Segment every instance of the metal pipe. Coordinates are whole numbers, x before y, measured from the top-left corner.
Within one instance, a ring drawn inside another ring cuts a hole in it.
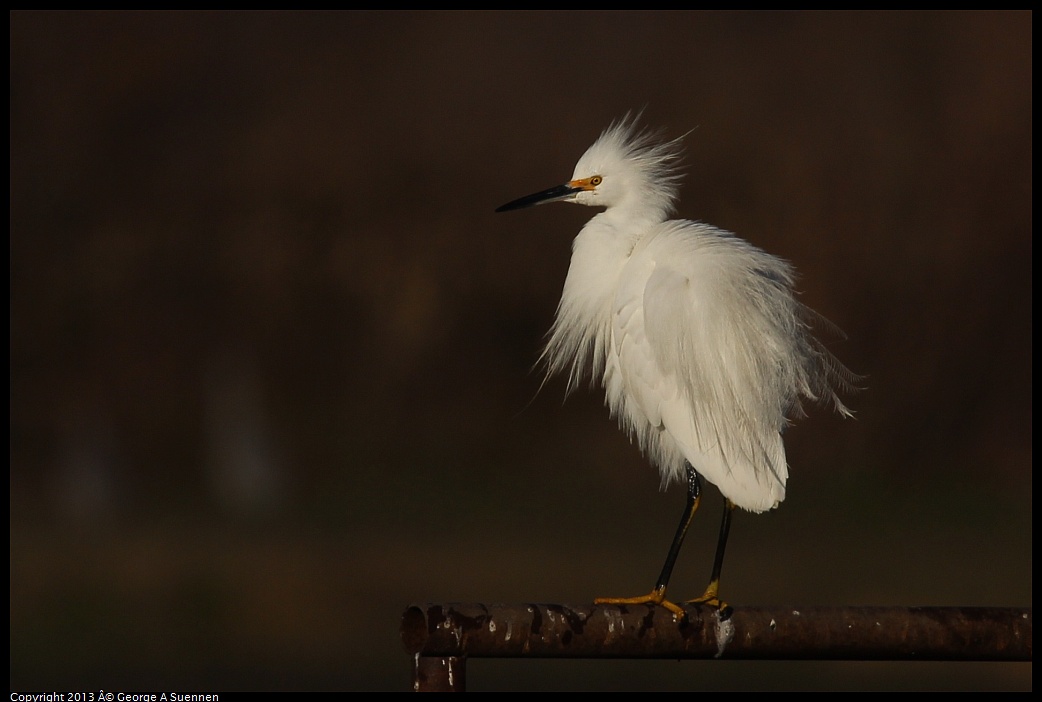
[[[464,657],[449,656],[445,657],[432,657],[422,656],[417,653],[414,657],[413,682],[413,690],[417,692],[466,692],[466,661]]]
[[[401,636],[406,649],[415,656],[436,658],[459,657],[508,657],[815,660],[1032,661],[1032,608],[948,607],[736,607],[731,618],[720,622],[715,610],[688,606],[687,622],[679,622],[665,608],[650,606],[534,604],[428,603],[409,606],[402,615]]]

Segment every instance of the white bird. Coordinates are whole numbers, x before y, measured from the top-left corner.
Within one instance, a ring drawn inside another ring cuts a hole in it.
[[[701,475],[720,489],[726,504],[711,580],[703,595],[687,602],[715,606],[722,617],[730,616],[731,608],[718,598],[719,580],[732,512],[736,506],[756,513],[772,509],[784,499],[788,471],[781,434],[791,418],[801,415],[800,400],[831,403],[842,416],[851,414],[835,393],[856,379],[811,334],[811,323],[823,320],[794,298],[794,267],[730,233],[700,222],[670,219],[677,198],[680,139],[662,143],[629,118],[614,122],[580,158],[568,183],[504,204],[497,212],[557,201],[607,208],[593,217],[576,236],[562,296],[542,359],[549,373],[565,372],[570,393],[588,374],[602,382],[610,411],[661,473],[663,488],[675,480],[688,480],[687,504],[658,581],[650,594],[633,598],[600,598],[598,604],[658,604],[684,619],[685,609],[665,599],[667,584],[688,527],[701,500]]]

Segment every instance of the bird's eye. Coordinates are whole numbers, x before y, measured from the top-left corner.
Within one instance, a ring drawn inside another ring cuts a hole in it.
[[[598,175],[599,176],[593,176],[590,180],[590,184],[594,186],[596,186],[600,185],[602,181],[602,177]]]

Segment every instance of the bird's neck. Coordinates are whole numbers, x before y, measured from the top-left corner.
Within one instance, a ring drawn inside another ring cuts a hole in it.
[[[602,259],[608,255],[621,266],[629,256],[639,241],[664,220],[663,213],[657,210],[649,210],[645,208],[630,208],[620,205],[608,209],[592,218],[581,231],[576,238],[573,251],[579,247],[581,242],[601,250],[605,256],[596,256]]]

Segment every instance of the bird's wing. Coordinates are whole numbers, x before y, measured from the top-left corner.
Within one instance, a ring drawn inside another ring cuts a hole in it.
[[[642,428],[642,418],[651,430],[662,430],[662,403],[676,398],[677,387],[666,380],[646,336],[644,297],[648,278],[654,271],[654,263],[649,260],[631,263],[616,290],[612,323],[612,342],[605,382],[609,401],[617,400],[619,405],[611,408],[623,418],[629,418],[634,429]],[[640,437],[644,449],[645,437]]]
[[[735,265],[739,258],[727,249],[732,240],[680,240],[686,248],[669,247],[670,257],[650,249],[646,258],[653,263],[642,288],[639,313],[632,301],[626,308],[632,321],[626,324],[620,312],[618,323],[626,330],[619,363],[629,371],[621,374],[635,403],[678,445],[685,458],[737,505],[757,512],[773,507],[784,498],[787,469],[780,431],[785,421],[786,392],[775,365],[785,353],[786,335],[761,307],[762,300],[779,291],[762,289],[761,274]]]

